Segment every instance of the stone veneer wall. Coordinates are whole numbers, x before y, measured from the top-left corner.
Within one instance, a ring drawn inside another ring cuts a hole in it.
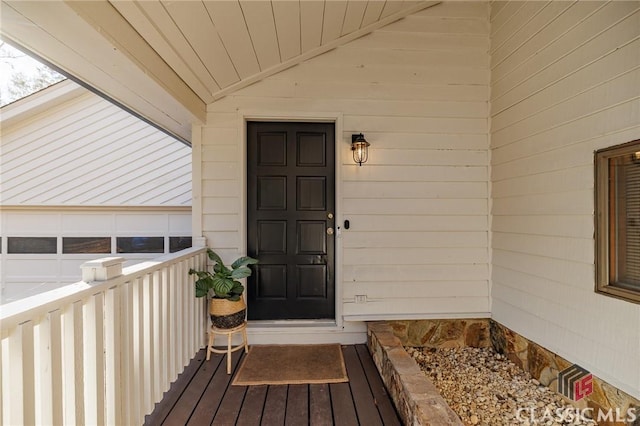
[[[389,325],[383,322],[368,323],[368,346],[375,364],[402,420],[404,425],[463,426],[462,422],[446,403],[430,380],[423,374],[414,360],[409,356]]]
[[[387,321],[404,346],[421,347],[446,348],[477,347],[486,347],[491,346],[489,319],[444,319],[440,320],[407,320]]]
[[[542,384],[555,391],[558,389],[557,378],[558,372],[574,364],[573,363],[516,333],[498,322],[490,320],[490,333],[492,345],[497,352],[505,354],[508,358]],[[593,375],[593,393],[587,397],[577,402],[571,402],[579,408],[592,408],[596,414],[598,410],[619,409],[624,413],[629,408],[635,407],[636,414],[640,416],[640,401]],[[600,422],[599,426],[612,425],[622,425],[625,423],[605,422]],[[633,425],[640,425],[640,419],[633,423]]]
[[[485,319],[445,319],[443,320],[400,320],[387,322],[403,346],[448,348],[492,346],[496,352],[506,355],[509,359],[541,383],[557,392],[557,373],[572,365],[572,363],[493,320]],[[593,394],[577,402],[571,403],[579,408],[592,408],[596,413],[598,409],[606,410],[618,408],[624,412],[631,407],[636,407],[636,413],[640,416],[640,401],[614,387],[593,375]],[[623,424],[612,422],[599,422],[601,426]],[[640,418],[633,425],[640,425]]]

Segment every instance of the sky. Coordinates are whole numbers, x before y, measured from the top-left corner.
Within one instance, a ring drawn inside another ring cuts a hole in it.
[[[0,106],[9,103],[9,95],[8,91],[12,76],[17,73],[23,73],[26,78],[35,77],[38,73],[38,67],[44,67],[44,65],[21,51],[13,47],[6,42],[0,41]]]

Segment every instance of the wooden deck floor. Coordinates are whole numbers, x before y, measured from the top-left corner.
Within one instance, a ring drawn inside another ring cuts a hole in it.
[[[348,383],[330,384],[259,386],[231,386],[231,380],[244,354],[234,353],[231,376],[226,374],[226,364],[222,355],[212,354],[211,360],[207,362],[205,349],[201,350],[174,383],[151,415],[146,417],[145,425],[266,425],[337,425],[341,426],[360,425],[401,425],[399,419],[365,345],[343,346],[343,353],[349,379]]]

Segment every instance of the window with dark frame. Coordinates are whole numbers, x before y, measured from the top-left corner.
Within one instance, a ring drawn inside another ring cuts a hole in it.
[[[596,151],[595,162],[596,182],[595,186],[596,214],[596,292],[627,300],[636,303],[640,303],[640,139],[626,144]]]
[[[63,237],[62,246],[62,254],[80,254],[84,253],[101,254],[107,254],[111,253],[111,237]]]
[[[7,254],[57,254],[57,237],[8,237],[7,246]]]
[[[188,236],[181,236],[177,237],[169,237],[169,252],[174,253],[181,250],[192,247],[192,237]]]
[[[58,254],[57,237],[7,237],[7,254]],[[62,237],[61,254],[112,254],[112,237]],[[165,253],[165,237],[116,237],[116,253]],[[192,247],[192,236],[171,236],[169,240],[169,252],[172,253]],[[2,249],[2,238],[0,238],[0,253]]]
[[[117,251],[119,253],[164,253],[164,237],[116,237]]]

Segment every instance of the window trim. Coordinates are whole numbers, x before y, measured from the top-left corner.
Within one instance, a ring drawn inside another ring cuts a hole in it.
[[[609,238],[611,224],[610,219],[610,194],[611,186],[609,180],[609,160],[612,158],[640,151],[640,139],[626,143],[595,151],[594,156],[595,182],[594,188],[595,210],[595,289],[596,293],[624,300],[633,303],[640,304],[640,289],[629,289],[611,282],[610,259],[611,251],[616,249],[611,247],[611,242]]]

